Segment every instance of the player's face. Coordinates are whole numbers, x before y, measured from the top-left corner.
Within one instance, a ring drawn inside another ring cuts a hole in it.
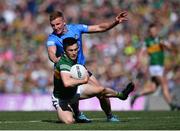
[[[150,27],[149,33],[150,31],[150,35],[153,37],[156,37],[158,35],[158,31],[156,27],[152,27],[151,29]]]
[[[63,17],[59,17],[55,19],[50,22],[52,28],[55,33],[59,35],[59,34],[63,34],[65,30],[65,22]]]
[[[66,50],[66,54],[70,59],[75,60],[77,59],[78,49],[78,45],[77,44],[73,44],[73,45],[67,47]]]

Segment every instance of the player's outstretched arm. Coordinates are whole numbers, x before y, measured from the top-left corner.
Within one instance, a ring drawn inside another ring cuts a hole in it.
[[[116,17],[115,20],[114,20],[110,22],[100,23],[102,24],[92,25],[88,26],[88,32],[91,33],[103,32],[111,29],[117,25],[123,22],[128,20],[127,16],[127,12],[125,11],[120,12]]]
[[[175,50],[172,44],[173,43],[169,43],[171,42],[161,40],[160,43],[160,44],[165,50],[174,52]]]

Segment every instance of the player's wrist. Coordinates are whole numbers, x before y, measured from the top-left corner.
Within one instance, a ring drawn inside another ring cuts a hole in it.
[[[56,63],[60,60],[60,57],[59,57],[53,62]]]
[[[116,18],[114,21],[115,26],[116,25],[120,23],[119,22]]]

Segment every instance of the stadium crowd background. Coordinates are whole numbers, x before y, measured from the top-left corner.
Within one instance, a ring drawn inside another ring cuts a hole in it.
[[[142,42],[147,33],[146,32],[149,23],[156,21],[161,27],[161,36],[172,43],[176,52],[172,53],[166,53],[166,74],[168,78],[169,85],[171,89],[180,86],[180,35],[180,4],[179,0],[109,0],[25,0],[8,0],[4,1],[0,1],[0,81],[0,93],[13,93],[17,94],[21,93],[44,94],[51,93],[53,86],[52,80],[53,70],[53,64],[48,59],[47,52],[45,46],[46,39],[49,33],[52,31],[49,22],[49,13],[54,10],[62,10],[67,18],[67,23],[97,24],[106,21],[110,21],[122,10],[128,11],[128,21],[107,32],[98,34],[84,35],[83,38],[84,48],[87,59],[87,67],[96,75],[103,85],[121,90],[129,78],[137,76],[139,79],[137,88],[141,88],[141,86],[148,76],[146,69],[147,69],[147,57],[140,61],[144,63],[144,68],[138,69],[137,64],[138,61],[137,56],[139,50],[142,45]]]

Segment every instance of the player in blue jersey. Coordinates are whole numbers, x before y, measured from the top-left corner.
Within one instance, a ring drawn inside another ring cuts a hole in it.
[[[56,64],[59,60],[60,59],[62,54],[64,53],[62,41],[66,38],[68,37],[72,37],[76,39],[79,47],[78,56],[78,63],[84,65],[85,65],[85,58],[83,53],[82,44],[82,34],[85,33],[94,33],[103,32],[108,30],[125,21],[127,21],[127,12],[123,12],[119,13],[113,21],[99,24],[95,25],[72,24],[66,24],[66,22],[62,12],[58,11],[55,11],[50,14],[50,23],[53,30],[53,31],[48,37],[47,44],[46,42],[47,47],[48,55],[51,61]],[[107,117],[108,121],[119,121],[119,119],[114,116],[111,111],[111,108],[109,99],[105,98],[98,98],[100,101],[101,107],[105,113]],[[79,112],[78,107],[78,103],[73,105],[72,104],[73,111],[74,109],[75,117],[77,118],[77,122],[78,121],[82,119],[85,122],[89,122],[89,121],[83,114]],[[90,77],[90,81],[96,85],[99,86],[100,84],[94,76],[93,75]]]

